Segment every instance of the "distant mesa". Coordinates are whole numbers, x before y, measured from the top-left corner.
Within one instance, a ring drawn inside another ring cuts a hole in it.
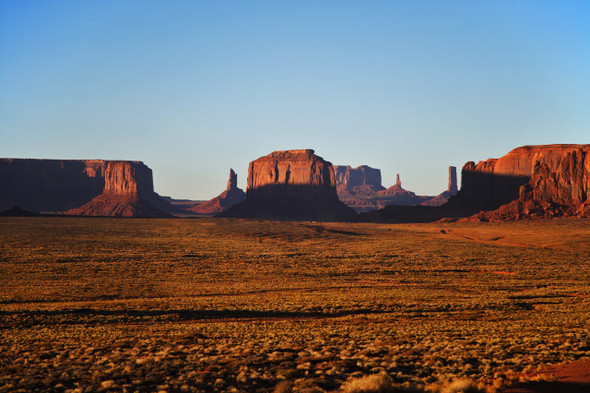
[[[419,196],[412,192],[404,189],[402,186],[399,174],[396,175],[396,183],[392,186],[386,189],[381,182],[381,170],[362,165],[356,168],[348,166],[335,166],[337,192],[339,199],[357,212],[365,212],[380,209],[388,205],[399,205],[403,206],[414,205],[418,205],[431,199],[431,196]]]
[[[36,213],[31,212],[24,210],[23,210],[18,206],[13,206],[12,208],[8,210],[0,211],[0,217],[37,217],[42,215],[38,213]]]
[[[168,217],[167,209],[171,206],[153,191],[152,171],[140,161],[70,160],[15,159],[0,159],[0,201],[0,210],[5,210],[17,205],[23,210],[37,213],[46,212],[78,215],[136,217]]]
[[[242,202],[217,215],[217,217],[232,217],[255,218],[283,220],[343,220],[352,219],[355,215],[353,210],[349,208],[338,199],[335,182],[335,172],[331,163],[318,156],[311,149],[278,151],[252,161],[249,165],[246,199]]]
[[[229,178],[226,190],[216,197],[193,207],[188,209],[191,212],[200,215],[213,215],[218,214],[228,209],[234,205],[245,200],[246,196],[245,192],[237,186],[237,174],[230,168]]]
[[[338,165],[334,167],[336,187],[338,195],[341,199],[348,199],[356,197],[371,196],[378,192],[386,189],[382,185],[381,170],[373,168],[366,165],[362,165],[356,168],[349,166]]]
[[[364,221],[379,222],[419,222],[434,221],[446,218],[474,221],[502,221],[559,217],[590,217],[590,145],[577,145],[558,144],[554,145],[525,146],[514,149],[500,159],[490,159],[476,163],[471,161],[466,163],[462,170],[461,189],[444,204],[438,207],[426,206],[388,206],[381,210],[364,214],[359,218]],[[449,191],[454,189],[451,176]]]
[[[151,168],[138,161],[10,159],[0,159],[0,216],[28,216],[44,213],[92,216],[140,217],[202,216],[235,217],[288,220],[356,220],[374,222],[425,222],[443,219],[465,219],[479,221],[495,221],[560,217],[590,217],[590,145],[557,144],[518,147],[501,158],[477,162],[469,161],[462,167],[460,191],[457,182],[456,167],[449,167],[448,189],[436,197],[420,196],[403,188],[399,173],[394,185],[386,189],[381,183],[381,170],[364,165],[354,168],[347,166],[333,166],[309,149],[277,151],[251,162],[248,173],[248,186],[245,193],[237,187],[237,175],[232,169],[226,190],[217,197],[205,202],[164,198],[154,192]]]

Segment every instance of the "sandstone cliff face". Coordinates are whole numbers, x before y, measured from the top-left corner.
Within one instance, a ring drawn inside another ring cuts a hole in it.
[[[187,210],[200,215],[213,215],[218,214],[228,209],[232,206],[246,199],[246,194],[237,185],[237,175],[231,168],[226,190],[218,196],[189,209]]]
[[[299,150],[277,151],[249,163],[248,184],[246,194],[248,198],[269,198],[280,197],[332,199],[337,198],[334,171],[330,163],[315,155],[312,149]]]
[[[277,151],[251,162],[249,166],[246,200],[217,215],[221,217],[253,217],[271,219],[314,219],[323,220],[346,219],[353,217],[355,213],[338,200],[336,191],[334,170],[331,163],[318,156],[311,149],[297,150]]]
[[[498,211],[478,214],[479,219],[510,219],[544,217],[563,215],[589,216],[590,166],[590,145],[560,145],[525,146],[517,148],[497,160],[488,160],[483,166],[467,163],[463,169],[463,183],[458,201],[477,203],[485,210],[493,210],[504,204]]]
[[[154,192],[151,170],[141,162],[92,160],[46,160],[24,159],[0,159],[0,199],[0,210],[17,205],[23,209],[35,212],[65,212],[69,214],[90,215],[142,215],[140,211],[129,208],[140,200],[148,204],[141,209],[149,216],[167,214],[160,210],[168,205]],[[102,210],[98,207],[106,205],[122,204],[127,206],[122,214],[114,214],[112,206]],[[93,200],[100,196],[102,197],[93,204]],[[121,201],[128,198],[127,202]]]

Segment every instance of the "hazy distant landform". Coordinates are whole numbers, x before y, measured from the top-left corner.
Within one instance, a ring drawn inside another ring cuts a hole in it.
[[[381,170],[368,167],[334,166],[310,149],[277,151],[251,162],[248,171],[248,184],[246,192],[237,187],[237,174],[231,169],[226,191],[208,201],[181,201],[159,196],[154,190],[151,170],[139,161],[0,159],[0,211],[5,215],[20,215],[34,213],[47,213],[86,216],[142,217],[207,216],[295,220],[390,222],[426,222],[444,219],[464,219],[485,221],[529,219],[564,216],[590,217],[590,145],[557,144],[519,147],[498,159],[467,163],[462,167],[460,191],[457,186],[456,169],[449,166],[449,187],[437,196],[420,196],[403,188],[398,174],[395,185],[387,189],[381,184]]]

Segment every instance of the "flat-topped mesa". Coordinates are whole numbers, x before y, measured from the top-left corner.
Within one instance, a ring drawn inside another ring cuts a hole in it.
[[[260,198],[264,199],[271,198],[293,198],[337,200],[334,171],[330,163],[315,155],[313,150],[309,149],[295,150],[277,151],[251,162],[249,166],[248,183],[246,194],[247,198],[252,199]]]
[[[496,212],[490,212],[487,218],[512,219],[522,217],[540,217],[558,215],[590,215],[590,145],[579,145],[557,144],[555,145],[523,146],[515,149],[497,160],[493,159],[478,163],[468,162],[463,168],[462,187],[458,195],[458,201],[478,204],[485,210],[492,210],[513,201],[509,206],[504,206]]]
[[[297,150],[276,151],[268,155],[252,161],[249,166],[246,200],[221,213],[217,217],[247,217],[271,219],[306,220],[336,220],[349,219],[354,216],[354,212],[338,200],[335,184],[334,170],[331,163],[318,156],[311,149]]]
[[[382,185],[381,169],[372,168],[366,165],[362,165],[356,168],[339,165],[334,167],[336,185],[337,193],[340,198],[345,198],[356,195],[372,194],[385,189]]]
[[[152,171],[140,161],[73,160],[10,159],[0,159],[0,192],[0,211],[16,205],[23,209],[35,212],[65,212],[69,214],[90,215],[161,216],[168,215],[159,209],[166,209],[169,205],[153,191]]]

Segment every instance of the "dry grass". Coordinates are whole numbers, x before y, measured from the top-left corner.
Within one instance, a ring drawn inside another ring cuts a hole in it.
[[[568,220],[499,224],[372,225],[368,224],[290,223],[232,220],[33,218],[1,218],[0,223],[0,392],[28,391],[96,391],[295,392],[344,391],[357,379],[384,378],[392,389],[451,388],[448,381],[469,378],[474,386],[502,386],[543,365],[590,358],[590,221]]]

